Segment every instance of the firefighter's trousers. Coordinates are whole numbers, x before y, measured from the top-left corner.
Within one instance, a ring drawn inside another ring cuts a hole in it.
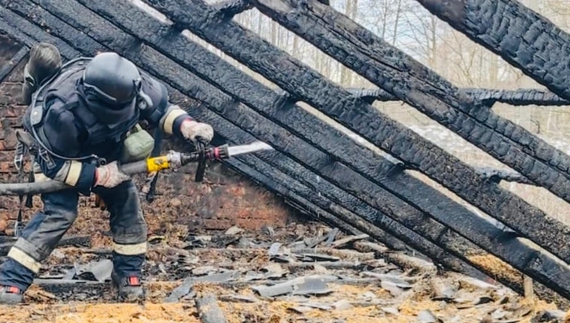
[[[30,286],[39,270],[43,261],[49,256],[60,240],[77,218],[79,192],[75,190],[68,190],[40,195],[44,205],[43,210],[36,213],[29,223],[24,228],[20,237],[10,251],[7,259],[0,268],[0,285],[16,286],[24,291]],[[110,215],[110,225],[113,241],[113,259],[114,271],[119,277],[136,276],[140,277],[147,248],[147,226],[144,219],[137,189],[131,179],[111,189],[98,187],[92,191],[98,194],[106,205]]]

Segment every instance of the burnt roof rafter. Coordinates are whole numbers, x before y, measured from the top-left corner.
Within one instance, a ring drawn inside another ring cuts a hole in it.
[[[570,106],[570,102],[549,91],[534,89],[501,90],[495,89],[471,88],[460,88],[459,91],[468,95],[476,101],[482,102],[482,108],[490,108],[497,103],[503,103],[515,106],[525,106],[529,105],[546,106]],[[348,91],[365,100],[370,104],[376,101],[380,101],[384,102],[391,101],[399,101],[399,99],[382,89],[351,88],[347,88]]]
[[[518,1],[512,0],[415,0],[433,14],[474,41],[492,52],[501,56],[506,62],[520,69],[523,73],[562,98],[570,101],[570,46],[570,34],[561,29],[545,17],[535,12]]]

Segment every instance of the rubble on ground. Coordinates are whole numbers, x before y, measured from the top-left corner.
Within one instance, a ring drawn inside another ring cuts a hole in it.
[[[338,323],[345,322],[447,322],[564,322],[566,313],[543,301],[520,296],[491,280],[486,281],[450,272],[441,272],[430,262],[410,254],[401,256],[411,258],[409,268],[401,268],[387,261],[382,255],[393,252],[369,239],[366,235],[350,236],[321,224],[292,224],[282,229],[267,228],[253,234],[235,226],[224,232],[174,236],[154,236],[149,238],[149,250],[144,272],[147,283],[146,301],[140,304],[118,304],[109,281],[112,267],[111,250],[99,245],[62,245],[55,250],[43,267],[35,285],[26,293],[25,304],[15,307],[0,307],[0,322],[146,322],[314,322]]]

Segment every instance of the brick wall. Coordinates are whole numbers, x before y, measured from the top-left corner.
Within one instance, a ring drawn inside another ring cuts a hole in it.
[[[276,227],[282,226],[296,217],[293,211],[277,197],[220,164],[210,164],[203,184],[193,183],[195,165],[189,165],[176,173],[162,174],[157,186],[157,199],[150,205],[144,203],[145,216],[153,234],[161,234],[169,230],[174,226],[187,227],[191,230],[208,229],[226,229],[233,225],[248,229],[258,229],[265,225]],[[16,144],[14,129],[20,127],[24,107],[20,104],[22,72],[26,59],[0,86],[0,174],[2,182],[16,182],[17,178],[12,161]],[[93,198],[82,198],[80,202],[80,218],[70,233],[86,233],[93,229],[98,232],[107,230],[107,213],[94,207]],[[17,215],[18,197],[0,197],[0,232],[10,233],[11,225]],[[19,50],[20,45],[0,35],[0,68]],[[26,210],[26,217],[30,216],[34,210],[41,206],[39,197],[34,197],[35,208]],[[167,142],[165,150],[172,146],[172,142]]]

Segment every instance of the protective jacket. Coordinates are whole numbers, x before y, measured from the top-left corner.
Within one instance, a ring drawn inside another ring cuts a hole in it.
[[[127,133],[141,121],[146,121],[152,126],[160,127],[165,133],[180,135],[180,125],[184,119],[191,119],[188,114],[177,106],[169,103],[169,98],[166,86],[141,70],[142,84],[140,94],[131,102],[119,108],[109,108],[95,98],[86,94],[81,80],[85,67],[92,58],[78,58],[63,65],[60,71],[40,87],[33,95],[30,106],[23,119],[23,128],[32,135],[38,144],[38,156],[36,160],[43,174],[52,179],[64,182],[75,187],[82,192],[90,191],[94,183],[95,169],[101,161],[110,162],[119,159]]]

